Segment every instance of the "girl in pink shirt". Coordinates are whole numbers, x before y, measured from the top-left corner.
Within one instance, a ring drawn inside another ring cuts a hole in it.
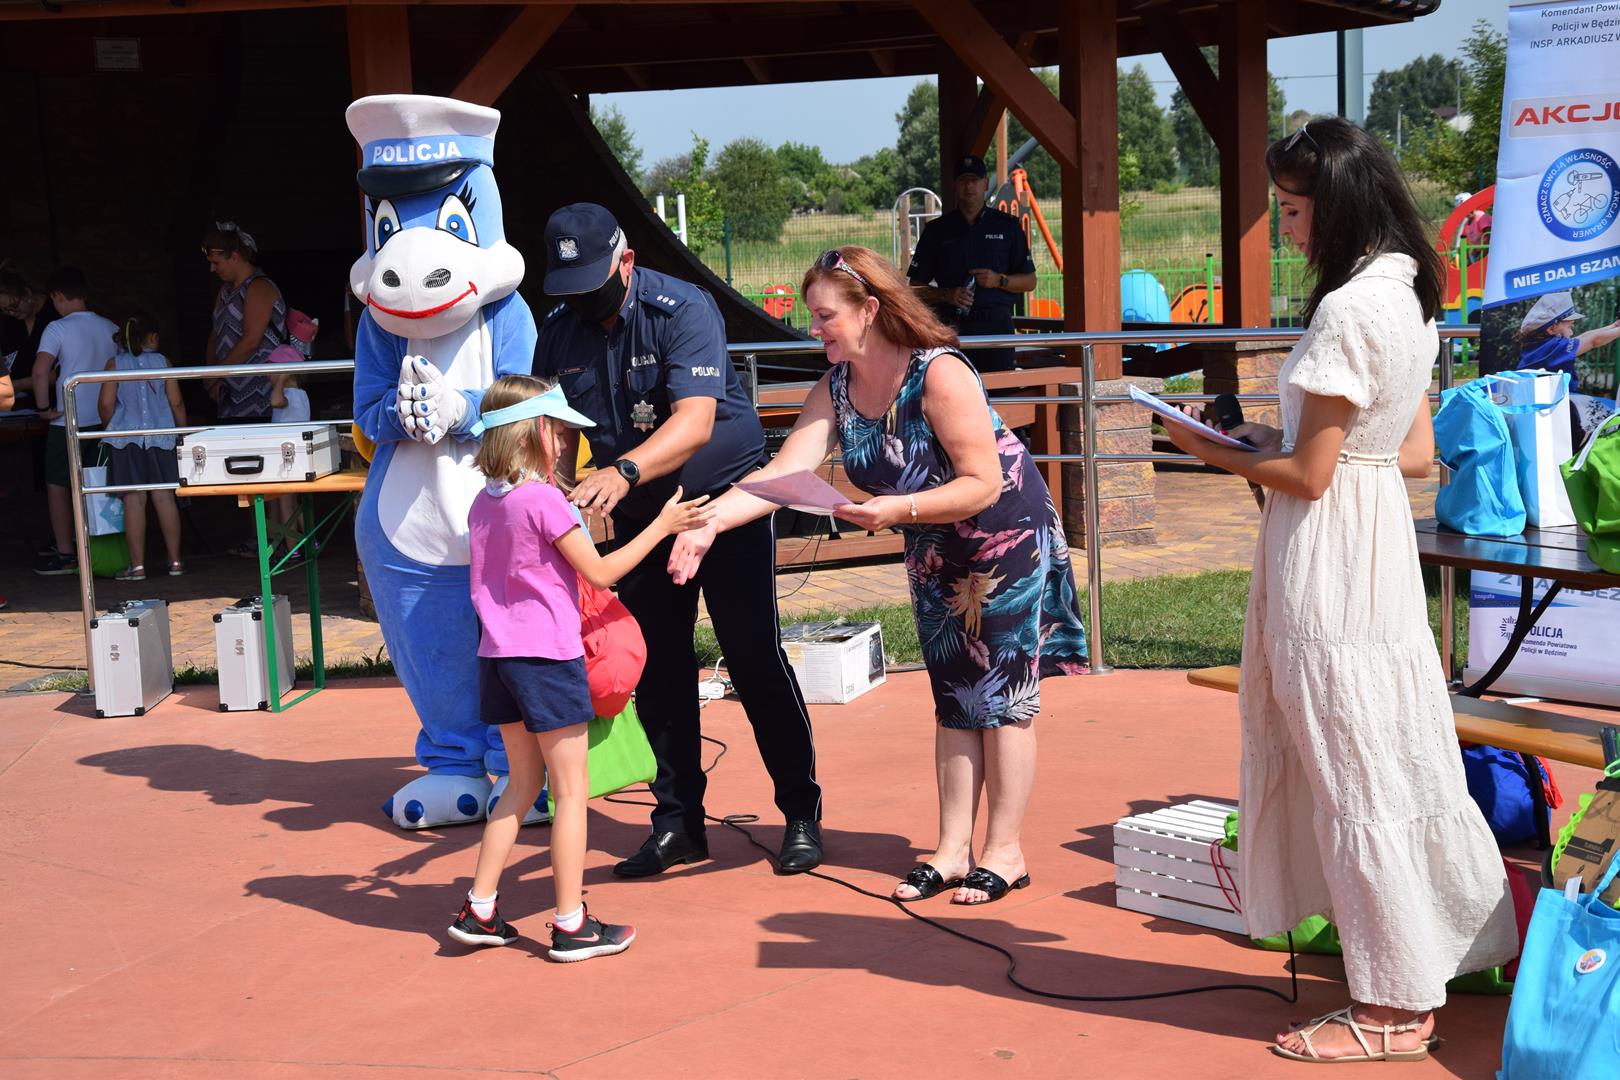
[[[705,497],[681,503],[679,489],[647,529],[607,556],[601,557],[554,479],[562,426],[590,427],[592,422],[568,406],[561,388],[525,375],[498,378],[482,398],[482,416],[471,432],[483,437],[475,462],[486,478],[486,489],[476,497],[469,513],[472,602],[481,622],[479,695],[483,721],[500,725],[511,769],[508,787],[486,822],[472,888],[448,934],[458,941],[476,945],[505,945],[519,935],[496,911],[497,888],[527,808],[537,799],[546,775],[553,795],[552,856],[556,904],[549,957],[566,963],[624,951],[636,937],[633,926],[604,924],[587,913],[581,898],[588,794],[587,723],[593,716],[584,661],[577,581],[581,577],[597,588],[608,588],[644,559],[665,536],[706,524]]]

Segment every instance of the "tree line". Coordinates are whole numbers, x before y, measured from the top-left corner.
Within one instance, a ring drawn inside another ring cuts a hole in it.
[[[626,119],[616,107],[590,111],[596,129],[632,179],[647,195],[686,196],[689,245],[701,249],[720,243],[726,228],[740,241],[778,241],[786,221],[795,213],[866,213],[887,209],[900,192],[911,187],[939,188],[939,93],[933,80],[919,80],[896,115],[896,142],[848,163],[829,163],[820,147],[792,141],[773,147],[753,136],[732,140],[711,156],[709,141],[694,133],[689,152],[659,160],[643,171],[641,153]],[[1367,128],[1397,148],[1411,172],[1464,190],[1493,180],[1506,40],[1482,19],[1462,46],[1462,58],[1422,57],[1397,70],[1378,73],[1369,98]],[[1178,86],[1165,109],[1145,68],[1138,64],[1120,73],[1118,95],[1120,182],[1125,207],[1136,205],[1129,193],[1217,185],[1220,177],[1219,152],[1184,92]],[[1036,195],[1056,204],[1061,181],[1059,165],[1043,148],[1037,148],[1021,161]],[[1285,93],[1267,72],[1268,135],[1276,140],[1310,118],[1304,111],[1288,114]],[[1021,122],[1010,116],[1008,146],[1015,151],[1030,137]],[[1059,91],[1055,69],[1037,69],[1036,74],[1054,95]],[[1204,50],[1211,67],[1219,65],[1215,49]],[[994,147],[985,160],[995,169]]]

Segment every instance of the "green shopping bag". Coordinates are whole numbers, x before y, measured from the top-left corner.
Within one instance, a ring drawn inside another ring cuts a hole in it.
[[[1586,535],[1588,556],[1607,572],[1620,573],[1620,426],[1620,412],[1601,423],[1578,455],[1560,466],[1573,512],[1578,524]]]
[[[131,565],[130,554],[125,533],[120,532],[87,538],[91,570],[94,577],[110,578]]]
[[[629,787],[650,782],[656,776],[656,760],[632,700],[620,713],[611,718],[597,717],[589,721],[588,738],[589,798],[595,798],[615,793]],[[554,816],[556,806],[547,789],[548,808]]]

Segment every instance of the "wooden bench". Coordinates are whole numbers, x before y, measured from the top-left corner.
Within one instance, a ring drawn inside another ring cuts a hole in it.
[[[1451,698],[1457,735],[1460,740],[1549,758],[1600,770],[1605,767],[1599,722],[1555,712],[1456,695]],[[1239,687],[1239,666],[1231,665],[1189,671],[1186,678],[1194,685],[1236,693]]]

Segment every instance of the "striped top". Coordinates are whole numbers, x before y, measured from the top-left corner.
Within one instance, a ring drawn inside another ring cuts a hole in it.
[[[252,283],[260,278],[270,281],[261,271],[256,270],[235,289],[228,284],[222,285],[213,310],[212,323],[215,345],[214,363],[221,363],[242,338],[246,295]],[[225,393],[219,404],[218,415],[222,418],[245,418],[268,417],[271,411],[271,386],[268,378],[259,376],[225,378]],[[270,317],[257,348],[247,359],[247,363],[265,363],[271,351],[287,340],[286,321],[286,303],[277,288]]]

